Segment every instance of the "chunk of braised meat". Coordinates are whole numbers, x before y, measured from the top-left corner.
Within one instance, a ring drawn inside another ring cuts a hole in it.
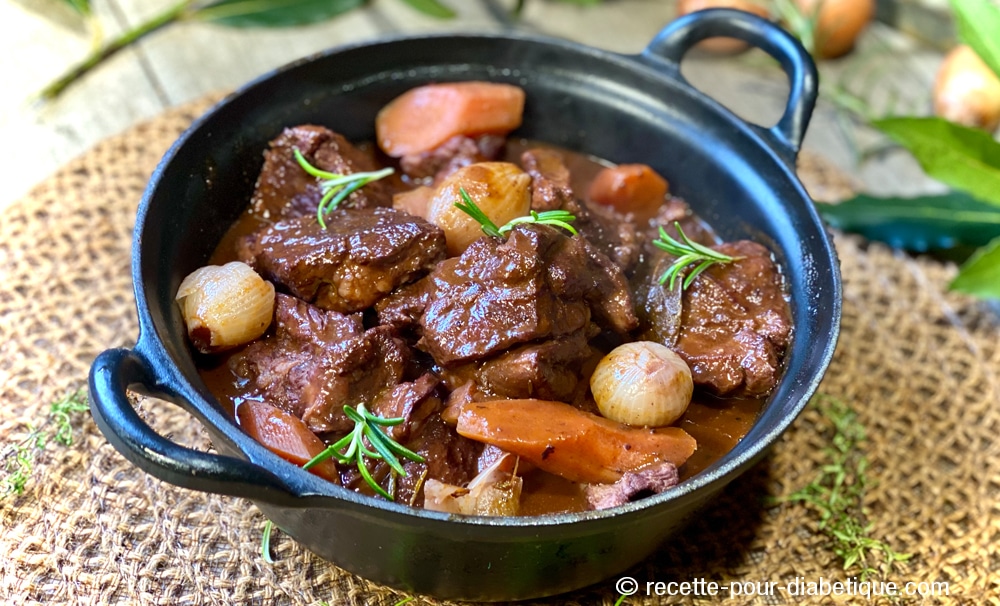
[[[674,223],[679,223],[686,236],[694,241],[707,246],[719,244],[715,233],[692,215],[689,206],[681,199],[671,198],[661,208],[648,233],[648,240],[643,252],[642,261],[630,280],[636,303],[636,310],[640,323],[638,335],[640,339],[658,342],[672,348],[676,342],[681,327],[682,291],[678,282],[672,290],[668,284],[660,284],[659,280],[677,258],[651,244],[659,236],[658,229],[662,226],[671,237],[681,240]]]
[[[590,508],[596,510],[619,506],[638,499],[660,493],[678,484],[679,476],[677,468],[668,461],[639,470],[635,472],[625,472],[619,480],[612,484],[588,484],[585,488],[585,494]]]
[[[403,418],[403,422],[388,428],[390,436],[398,442],[404,442],[409,439],[414,426],[418,426],[432,414],[440,409],[442,405],[441,399],[437,396],[437,387],[440,381],[433,373],[424,373],[416,381],[402,383],[381,392],[368,407],[373,413],[383,418]]]
[[[677,282],[672,290],[668,284],[660,284],[659,279],[668,269],[676,258],[665,252],[656,249],[647,251],[644,261],[632,277],[631,282],[636,305],[636,310],[639,321],[639,339],[657,342],[671,348],[675,345],[681,326],[682,296],[681,284]]]
[[[463,486],[478,474],[478,461],[483,448],[481,443],[460,436],[436,414],[431,414],[423,422],[414,426],[409,440],[400,443],[425,458],[422,463],[404,459],[399,459],[407,475],[393,478],[387,463],[369,459],[369,472],[376,481],[393,496],[396,502],[421,507],[423,503],[423,484],[430,477],[445,483]],[[341,467],[341,479],[344,486],[369,491],[356,466]]]
[[[493,135],[482,135],[474,137],[455,135],[433,150],[401,156],[400,166],[404,173],[413,179],[425,181],[440,181],[460,168],[479,162],[499,160],[507,140],[503,136]]]
[[[358,209],[337,210],[329,217],[327,229],[323,229],[313,217],[305,217],[278,222],[242,239],[237,246],[237,256],[264,276],[298,297],[322,308],[348,313],[364,310],[399,286],[422,276],[445,257],[445,236],[440,228],[420,218],[388,208]]]
[[[570,173],[561,154],[552,149],[538,148],[526,150],[521,157],[521,164],[532,178],[532,210],[540,211],[561,209],[572,213],[576,218],[573,224],[579,233],[626,272],[632,271],[640,257],[642,240],[637,226],[612,210],[578,199],[570,184]]]
[[[379,300],[375,306],[379,324],[392,327],[401,334],[415,334],[418,338],[420,334],[420,320],[433,295],[434,285],[430,275],[414,282],[400,287],[384,298]],[[450,263],[449,259],[442,263]]]
[[[521,344],[569,335],[588,328],[592,319],[602,328],[625,334],[637,325],[631,293],[620,269],[582,238],[569,236],[554,228],[542,225],[518,225],[506,241],[496,238],[482,238],[473,243],[457,260],[442,263],[430,274],[435,289],[421,320],[423,335],[417,346],[429,353],[438,364],[449,366],[490,357]]]
[[[403,465],[407,475],[397,480],[399,498],[400,502],[413,502],[417,506],[423,506],[423,479],[432,478],[448,484],[464,486],[478,473],[478,461],[483,448],[483,444],[459,435],[438,416],[433,414],[405,446],[424,457],[425,463],[419,463],[407,460]]]
[[[345,432],[354,425],[343,413],[343,406],[372,402],[382,391],[399,383],[409,357],[409,351],[405,344],[393,336],[389,327],[377,327],[365,331],[359,318],[321,309],[287,295],[277,294],[273,333],[253,343],[230,361],[236,375],[248,379],[265,400],[301,418],[314,433]]]
[[[519,346],[479,364],[473,374],[476,383],[495,396],[517,399],[530,398],[571,402],[579,399],[589,382],[589,376],[582,376],[583,364],[590,358],[593,350],[588,344],[588,335],[581,330],[571,335],[542,342]]]
[[[750,241],[738,241],[712,247],[725,254],[742,258],[732,263],[713,265],[699,276],[683,294],[679,333],[672,348],[689,364],[694,382],[720,395],[760,396],[769,392],[778,381],[782,356],[790,340],[792,329],[790,308],[783,287],[783,280],[766,247]]]
[[[369,156],[350,143],[341,135],[321,126],[303,125],[285,129],[278,137],[270,142],[268,150],[264,152],[264,165],[259,175],[251,201],[252,213],[260,218],[274,221],[303,216],[315,216],[318,204],[323,195],[316,178],[305,172],[295,159],[294,149],[298,149],[312,165],[322,170],[338,174],[350,174],[373,171],[379,168]],[[357,208],[391,205],[392,193],[386,182],[376,181],[351,194],[344,203]]]
[[[531,209],[539,212],[564,209],[575,200],[575,195],[571,185],[570,172],[564,161],[563,157],[558,151],[544,148],[528,149],[522,153],[521,160],[522,167],[532,178],[532,190]]]

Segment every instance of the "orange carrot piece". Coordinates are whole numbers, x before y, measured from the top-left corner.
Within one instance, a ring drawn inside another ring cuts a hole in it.
[[[620,213],[625,214],[631,212],[639,221],[646,221],[654,217],[664,201],[668,188],[668,183],[649,166],[642,164],[626,164],[604,169],[593,179],[589,189],[589,200],[612,207]]]
[[[302,420],[270,404],[250,400],[240,403],[237,413],[241,428],[253,438],[278,456],[296,465],[302,466],[325,449],[326,445],[312,432]],[[339,484],[339,473],[333,460],[329,459],[310,468],[311,472],[332,482]]]
[[[376,118],[376,132],[379,146],[388,156],[399,157],[431,150],[457,135],[506,134],[521,125],[525,96],[523,89],[507,84],[473,81],[427,85],[412,89],[392,101],[379,112]]]
[[[666,461],[680,467],[696,450],[696,441],[682,429],[674,427],[655,429],[635,428],[620,424],[560,402],[526,399],[466,403],[458,419],[457,432],[462,436],[499,447],[506,451],[520,456],[544,470],[571,480],[581,482],[614,483],[627,471],[636,471],[652,464]]]

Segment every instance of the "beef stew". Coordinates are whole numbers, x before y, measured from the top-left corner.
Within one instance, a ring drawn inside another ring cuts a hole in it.
[[[450,491],[432,506],[457,513],[491,513],[490,504],[516,502],[501,512],[530,515],[613,506],[666,489],[702,470],[731,449],[745,435],[778,378],[793,329],[781,272],[764,246],[751,242],[721,243],[709,226],[693,214],[685,202],[666,193],[648,220],[648,199],[641,200],[642,213],[628,212],[628,200],[651,189],[635,182],[622,193],[594,190],[633,177],[606,176],[617,168],[609,162],[540,143],[505,137],[508,133],[458,133],[432,148],[391,159],[373,147],[355,146],[323,127],[304,125],[287,129],[271,143],[251,206],[223,240],[210,262],[217,265],[240,259],[276,285],[274,320],[264,336],[231,352],[198,357],[203,379],[236,419],[247,402],[267,404],[298,419],[327,445],[339,442],[355,425],[343,406],[366,405],[380,419],[401,419],[387,434],[423,459],[403,461],[402,472],[375,456],[357,466],[337,465],[341,485],[372,494],[372,481],[399,502],[426,507],[426,489]],[[590,382],[596,365],[619,345],[648,340],[668,347],[689,368],[695,395],[680,418],[667,428],[629,427],[600,418]],[[481,234],[459,251],[449,246],[449,225],[431,212],[450,180],[462,183],[468,168],[499,160],[526,174],[527,187],[515,193],[535,213],[569,211],[575,235],[550,225],[525,223],[513,227],[504,239]],[[572,454],[587,466],[609,453],[611,474],[592,476],[546,470],[558,442],[553,436],[537,456],[502,457],[501,442],[461,431],[462,415],[501,401],[527,403],[525,427],[580,423],[580,435],[598,435]],[[376,182],[350,193],[321,229],[314,216],[325,191],[294,162],[295,149],[322,171],[351,174],[387,165],[400,168],[404,177]],[[701,272],[687,287],[662,285],[661,278],[678,257],[655,247],[662,226],[672,236],[726,253],[733,262],[685,266],[686,276]],[[491,481],[486,504],[456,505],[486,479]],[[662,441],[648,452],[684,452],[673,459],[644,457],[641,442]],[[622,464],[622,452],[639,462]],[[624,203],[596,202],[609,196]],[[609,446],[612,435],[626,436]]]

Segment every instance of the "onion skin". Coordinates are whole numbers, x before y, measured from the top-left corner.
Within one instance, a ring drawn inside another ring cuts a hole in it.
[[[749,0],[677,0],[677,15],[682,16],[696,11],[714,8],[730,8],[754,14],[764,18],[771,19],[771,14],[767,8]],[[744,52],[750,48],[750,44],[739,39],[727,37],[714,37],[699,42],[695,47],[710,53],[724,55],[734,55]]]
[[[690,403],[693,392],[693,381],[689,367],[678,355],[664,345],[649,341],[638,341],[624,344],[614,349],[600,361],[591,377],[591,391],[602,415],[611,420],[633,426],[660,427],[669,425],[681,417]]]
[[[1000,125],[1000,80],[971,48],[962,44],[949,52],[937,73],[933,91],[934,114],[955,123],[992,132]]]
[[[854,48],[856,40],[875,15],[875,0],[794,0],[803,15],[811,15],[818,9],[817,19],[814,30],[814,43],[813,53],[816,59],[828,59],[837,58],[847,54]]]
[[[454,204],[461,201],[460,189],[464,188],[476,205],[499,227],[515,218],[527,215],[530,207],[531,197],[530,191],[531,177],[514,164],[503,162],[482,162],[463,167],[450,175],[440,183],[428,205],[427,219],[445,231],[448,256],[457,256],[464,252],[471,243],[484,236],[481,225],[463,211]]]
[[[272,284],[264,280],[249,266],[240,262],[232,262],[222,266],[207,266],[197,269],[184,279],[178,289],[176,299],[181,309],[189,337],[197,350],[203,353],[214,353],[246,344],[261,336],[268,328],[273,318],[275,292]]]

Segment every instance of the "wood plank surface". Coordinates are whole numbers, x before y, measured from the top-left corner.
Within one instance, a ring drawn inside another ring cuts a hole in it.
[[[448,0],[458,13],[457,19],[442,21],[425,16],[398,0],[375,0],[366,7],[321,24],[303,27],[271,29],[232,29],[205,23],[174,24],[119,54],[78,83],[55,102],[39,106],[30,102],[30,96],[88,53],[90,34],[68,13],[52,13],[59,0],[0,0],[0,50],[6,58],[0,65],[4,94],[0,96],[0,136],[11,144],[0,146],[0,166],[4,166],[4,179],[0,179],[0,207],[16,199],[58,167],[102,139],[167,108],[215,91],[230,90],[287,62],[331,47],[386,35],[428,32],[494,32],[512,29],[562,37],[622,53],[638,53],[675,14],[673,0],[609,0],[592,8],[554,0],[528,0],[520,21],[510,17],[513,0]],[[748,120],[765,125],[773,124],[781,114],[787,89],[784,76],[765,55],[734,58],[693,57],[684,61],[684,73],[691,82]],[[898,38],[882,27],[865,37],[862,50],[847,61],[822,64],[824,79],[835,78],[874,56],[886,72],[897,76],[902,94],[912,99],[924,98],[940,54],[910,45],[886,54],[884,46],[898,43]],[[842,167],[853,171],[857,158],[856,148],[868,134],[845,121],[827,105],[818,110],[806,142]],[[93,0],[94,11],[107,39],[157,14],[177,0]],[[889,160],[894,172],[888,177],[883,163],[858,169],[859,174],[876,187],[925,187],[912,166],[897,158]]]

